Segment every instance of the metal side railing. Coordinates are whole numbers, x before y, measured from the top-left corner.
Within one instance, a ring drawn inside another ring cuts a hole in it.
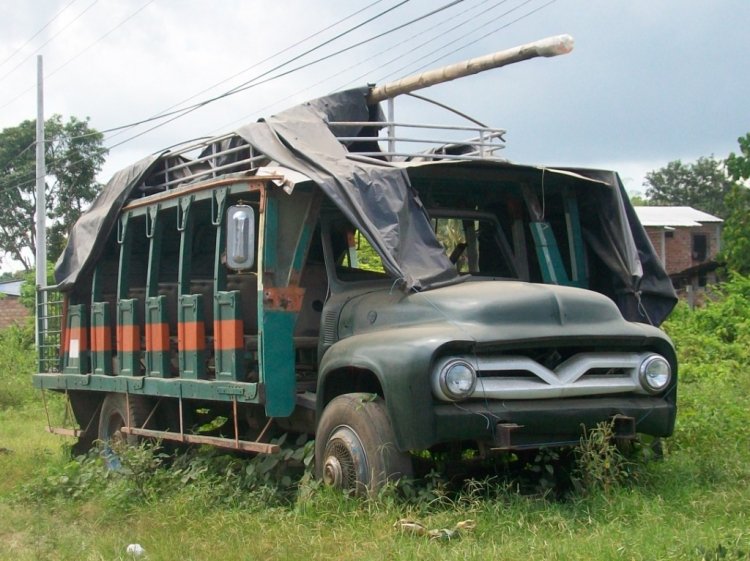
[[[38,354],[38,372],[60,372],[62,361],[61,349],[62,343],[63,300],[62,294],[53,287],[37,291],[36,316],[36,335]]]

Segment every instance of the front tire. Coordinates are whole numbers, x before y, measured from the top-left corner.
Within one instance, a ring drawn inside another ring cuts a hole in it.
[[[321,417],[316,436],[315,447],[316,476],[326,484],[360,496],[377,491],[387,482],[410,476],[412,472],[411,460],[408,454],[398,450],[394,432],[386,411],[385,404],[381,398],[365,393],[354,393],[338,396],[327,405]]]

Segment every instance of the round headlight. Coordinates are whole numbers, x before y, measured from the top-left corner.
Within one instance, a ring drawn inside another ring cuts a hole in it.
[[[469,363],[462,361],[454,361],[447,364],[442,370],[440,374],[440,382],[441,388],[447,397],[454,399],[465,399],[473,392],[476,384],[476,374],[474,369]]]
[[[657,393],[665,389],[669,383],[671,378],[671,368],[667,360],[663,357],[659,355],[649,355],[641,364],[639,372],[639,376],[640,382],[643,388],[650,393]]]

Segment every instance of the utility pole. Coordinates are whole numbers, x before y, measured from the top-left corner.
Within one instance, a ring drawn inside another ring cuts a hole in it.
[[[43,66],[42,55],[38,55],[37,60],[37,110],[36,133],[36,285],[41,288],[46,287],[46,208],[45,185],[46,167],[45,156],[43,92]]]
[[[46,318],[46,293],[41,290],[46,287],[46,205],[45,186],[46,172],[44,130],[43,87],[43,66],[42,55],[37,56],[37,109],[36,132],[36,271],[37,303],[37,325],[40,325],[41,318]],[[37,345],[39,345],[39,329],[36,329],[37,339]]]

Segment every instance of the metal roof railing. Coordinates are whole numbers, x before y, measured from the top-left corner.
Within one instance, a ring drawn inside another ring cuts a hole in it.
[[[389,121],[328,122],[334,134],[343,127],[373,128],[380,131],[378,135],[352,136],[337,136],[338,140],[353,154],[397,161],[464,159],[501,159],[495,153],[505,147],[504,138],[505,130],[480,126],[458,126],[405,123]],[[144,195],[157,191],[169,190],[185,183],[215,178],[225,174],[250,170],[269,163],[269,158],[256,150],[239,135],[232,133],[213,138],[187,143],[165,153],[159,166],[140,187]],[[365,151],[358,149],[357,144],[366,143],[371,146],[373,142],[378,143],[379,149]],[[464,140],[450,139],[451,133],[469,133],[471,137]],[[413,134],[404,133],[409,128]]]
[[[382,134],[369,136],[336,136],[339,141],[346,146],[363,142],[377,142],[384,145],[377,151],[349,150],[353,153],[373,157],[384,157],[391,161],[407,160],[482,159],[502,160],[494,153],[505,148],[504,137],[506,130],[481,126],[460,126],[408,123],[389,121],[359,121],[345,122],[329,122],[335,134],[336,129],[346,126],[351,127],[377,127]],[[475,134],[469,138],[457,140],[450,137],[450,132]],[[405,129],[417,129],[417,136],[404,132]],[[405,145],[419,145],[412,149],[406,149]]]

